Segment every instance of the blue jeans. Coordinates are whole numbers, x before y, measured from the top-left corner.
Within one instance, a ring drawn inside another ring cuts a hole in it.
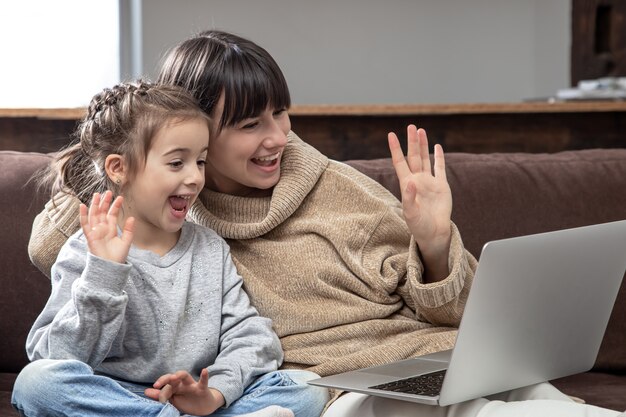
[[[33,362],[26,366],[17,377],[13,391],[12,404],[22,416],[32,417],[45,416],[90,416],[141,417],[145,416],[178,417],[182,414],[169,403],[164,404],[146,397],[143,393],[146,386],[116,380],[106,376],[96,375],[90,367],[82,362],[74,360],[57,360],[41,359]],[[276,371],[261,376],[246,388],[242,396],[227,408],[219,408],[212,416],[227,417],[240,415],[259,410],[271,405],[277,405],[291,409],[297,417],[318,417],[329,398],[327,390],[309,385],[305,381],[315,378],[315,374],[305,371]]]

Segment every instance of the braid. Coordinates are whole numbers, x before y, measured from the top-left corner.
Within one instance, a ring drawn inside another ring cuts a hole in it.
[[[168,120],[175,119],[203,118],[208,121],[208,117],[198,107],[195,100],[186,92],[178,87],[159,85],[140,80],[135,82],[122,83],[103,90],[92,98],[88,106],[87,113],[75,131],[73,144],[59,153],[51,169],[52,189],[53,196],[59,191],[77,196],[82,202],[87,203],[95,192],[111,190],[118,195],[121,191],[120,186],[110,179],[106,172],[105,163],[108,155],[115,154],[122,155],[130,174],[145,160],[153,136]]]
[[[126,99],[132,100],[133,96],[146,96],[150,90],[154,88],[154,84],[140,80],[134,83],[129,83],[119,84],[111,88],[105,88],[102,92],[95,95],[92,99],[88,107],[87,119],[95,120],[98,114],[111,108],[116,106],[120,102]]]

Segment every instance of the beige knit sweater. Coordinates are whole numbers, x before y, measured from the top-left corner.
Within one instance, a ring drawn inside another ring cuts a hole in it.
[[[450,276],[436,284],[422,284],[422,267],[415,242],[411,239],[397,199],[379,184],[345,164],[330,160],[291,133],[281,166],[281,178],[270,198],[250,198],[221,194],[205,189],[189,214],[190,220],[214,229],[230,243],[234,260],[250,298],[261,314],[271,318],[285,352],[284,368],[306,368],[321,375],[325,375],[451,348],[476,266],[476,260],[464,249],[458,230],[453,226],[449,260]],[[62,243],[78,228],[78,201],[62,196],[55,205],[49,203],[35,221],[29,247],[30,259],[47,275]]]

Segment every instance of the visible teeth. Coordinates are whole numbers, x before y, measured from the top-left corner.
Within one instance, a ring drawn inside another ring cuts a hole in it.
[[[187,200],[190,200],[191,198],[191,196],[186,196],[178,195],[175,197],[185,199]]]
[[[260,161],[266,162],[269,161],[276,159],[277,159],[280,154],[280,152],[278,152],[275,154],[263,157],[260,157],[254,158]]]

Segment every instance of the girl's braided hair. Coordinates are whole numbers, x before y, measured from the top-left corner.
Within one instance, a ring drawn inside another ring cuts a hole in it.
[[[198,106],[195,99],[185,90],[176,86],[155,84],[141,80],[134,82],[122,83],[106,89],[95,95],[88,106],[87,113],[78,125],[71,144],[57,154],[43,181],[52,184],[52,197],[60,193],[75,195],[82,203],[88,203],[94,193],[112,190],[115,196],[120,193],[120,186],[110,179],[106,173],[104,165],[107,156],[113,154],[122,154],[132,176],[144,164],[152,139],[161,128],[170,122],[201,118],[208,122],[208,117]]]

